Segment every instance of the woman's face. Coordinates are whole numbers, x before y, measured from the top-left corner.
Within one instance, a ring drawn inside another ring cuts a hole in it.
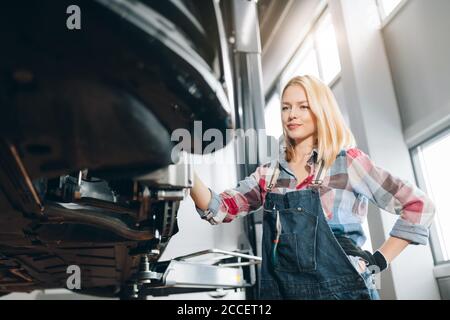
[[[294,85],[288,87],[285,91],[282,98],[281,112],[282,116],[282,124],[285,131],[289,137],[297,143],[310,138],[313,143],[315,142],[317,129],[316,118],[310,108],[305,91],[302,86]]]

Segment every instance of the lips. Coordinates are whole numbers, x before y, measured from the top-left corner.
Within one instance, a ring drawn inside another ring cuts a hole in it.
[[[292,131],[293,130],[294,130],[300,127],[302,125],[298,124],[290,124],[286,126],[288,127],[287,128]]]

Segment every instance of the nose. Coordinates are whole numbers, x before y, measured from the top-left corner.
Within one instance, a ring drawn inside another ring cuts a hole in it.
[[[297,109],[299,108],[293,107],[292,107],[289,113],[289,120],[297,118],[299,115],[298,111]]]

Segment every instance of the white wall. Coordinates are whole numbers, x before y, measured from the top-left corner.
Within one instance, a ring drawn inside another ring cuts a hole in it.
[[[339,77],[339,79],[331,86],[331,89],[335,97],[340,109],[347,124],[348,125],[350,125],[349,112],[345,98],[345,91],[342,82]]]

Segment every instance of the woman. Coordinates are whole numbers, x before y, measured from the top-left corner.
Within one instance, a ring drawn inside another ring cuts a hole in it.
[[[345,124],[331,90],[316,78],[309,76],[291,78],[282,91],[281,115],[285,141],[279,159],[258,167],[254,173],[239,183],[237,187],[217,194],[206,187],[196,175],[191,195],[201,216],[212,224],[228,222],[264,206],[260,299],[380,299],[373,283],[373,273],[383,271],[394,258],[409,244],[427,244],[428,230],[434,214],[434,206],[426,194],[412,184],[396,177],[375,165],[367,155],[356,147],[352,133]],[[399,216],[386,242],[372,254],[360,248],[366,240],[361,226],[367,214],[368,199],[381,208]]]

